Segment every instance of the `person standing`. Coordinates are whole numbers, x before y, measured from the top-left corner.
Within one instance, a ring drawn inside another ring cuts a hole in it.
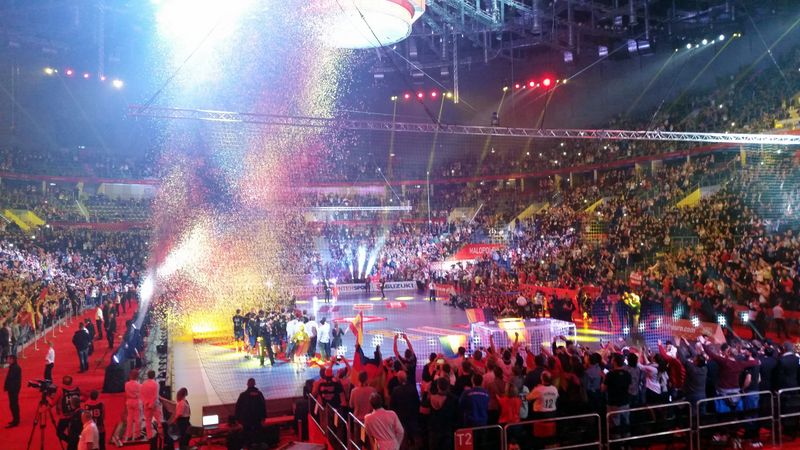
[[[159,383],[155,380],[156,372],[150,369],[147,374],[147,379],[141,385],[140,392],[140,396],[143,408],[143,415],[145,423],[145,427],[148,441],[152,439],[155,435],[152,425],[154,418],[157,424],[157,429],[160,429],[163,419],[162,407],[159,396]]]
[[[258,436],[267,413],[266,408],[265,399],[261,391],[256,386],[255,378],[249,378],[247,381],[247,389],[240,394],[237,400],[235,410],[235,415],[238,423],[242,424],[245,442],[249,445],[258,441]]]
[[[382,450],[399,450],[401,444],[404,436],[404,430],[397,415],[394,411],[384,409],[382,396],[377,393],[373,393],[370,397],[370,404],[373,411],[364,417],[365,430],[368,436],[375,440],[378,447]]]
[[[351,390],[349,401],[349,406],[353,411],[353,413],[357,419],[363,422],[365,415],[373,411],[370,403],[370,399],[372,394],[376,393],[376,390],[371,386],[367,386],[368,376],[367,372],[363,371],[358,374],[359,385]]]
[[[307,357],[312,358],[315,356],[317,341],[318,326],[312,315],[304,325],[305,331],[309,338],[309,345],[307,351]]]
[[[117,325],[116,314],[112,308],[110,308],[108,313],[104,324],[106,328],[106,336],[108,343],[109,349],[113,350],[114,346],[115,336],[116,338]]]
[[[11,342],[10,328],[4,323],[0,323],[0,360],[5,361],[6,357],[10,355],[10,340]]]
[[[385,293],[385,288],[386,282],[385,278],[381,278],[380,281],[379,286],[382,300],[386,298]]]
[[[786,328],[784,314],[784,310],[782,306],[782,301],[778,300],[777,304],[773,307],[772,311],[774,320],[776,325],[776,331],[778,339],[782,339],[781,338],[783,334],[787,338],[785,339],[790,339],[790,336]]]
[[[77,445],[78,450],[99,450],[100,446],[100,437],[98,427],[94,421],[92,416],[92,412],[88,410],[84,410],[81,415],[82,424],[83,424],[82,430],[79,436],[78,447]]]
[[[126,426],[126,435],[125,440],[131,440],[138,439],[141,431],[140,413],[141,403],[141,386],[137,380],[137,372],[134,370],[129,373],[129,381],[126,382],[124,387],[126,402],[127,421]]]
[[[19,402],[19,394],[21,389],[22,379],[21,369],[17,362],[17,357],[14,355],[10,355],[5,359],[9,365],[8,372],[4,384],[4,389],[7,393],[9,401],[9,407],[12,417],[12,421],[7,424],[6,428],[10,428],[18,426],[20,421]]]
[[[607,410],[609,413],[617,411],[625,411],[618,414],[613,415],[611,422],[614,426],[610,431],[614,436],[628,435],[629,418],[630,398],[629,390],[631,382],[631,374],[623,368],[625,360],[622,354],[617,353],[612,356],[612,370],[606,374],[601,389],[607,396]]]
[[[103,309],[102,305],[98,305],[95,312],[95,320],[97,335],[96,340],[103,340],[103,322],[104,318]]]
[[[93,323],[89,318],[85,318],[85,327],[86,331],[89,336],[88,345],[89,343],[89,348],[88,355],[92,355],[94,351],[95,328]]]
[[[95,424],[99,435],[98,446],[99,450],[105,450],[105,429],[104,425],[105,419],[105,414],[104,403],[98,401],[99,395],[99,390],[92,390],[90,394],[90,400],[85,405],[85,410],[91,413],[91,416]]]
[[[267,316],[266,318],[264,311],[259,311],[258,324],[258,337],[260,361],[260,366],[265,367],[265,359],[268,354],[271,366],[275,365],[274,353],[272,347],[272,335],[271,322]]]
[[[244,327],[245,319],[241,313],[241,309],[237,309],[235,314],[232,318],[233,325],[234,343],[237,353],[242,351],[244,344]]]
[[[55,356],[55,352],[53,342],[48,340],[46,343],[48,345],[48,349],[45,360],[44,377],[42,377],[46,380],[53,381],[52,372],[54,365]]]
[[[88,356],[90,340],[89,334],[86,330],[84,323],[79,323],[79,329],[73,334],[72,342],[75,347],[78,354],[80,368],[79,373],[85,373],[89,368]]]
[[[176,395],[176,404],[174,413],[167,424],[177,427],[178,441],[182,449],[188,447],[190,436],[188,432],[190,427],[190,422],[191,410],[187,399],[188,395],[188,391],[185,387],[179,389]]]
[[[344,330],[340,327],[338,323],[334,322],[333,328],[331,332],[331,344],[332,350],[338,350],[342,345]]]
[[[435,303],[436,301],[436,287],[433,278],[429,279],[428,287],[429,291],[429,299],[430,301]]]
[[[79,410],[81,395],[80,388],[72,385],[72,376],[66,375],[62,379],[62,387],[53,401],[55,407],[59,417],[57,424],[57,434],[62,441],[67,441],[68,439],[66,432],[70,425],[70,420],[77,408]],[[78,406],[75,408],[76,401]]]
[[[396,373],[398,384],[392,391],[390,395],[390,406],[392,410],[396,412],[399,419],[404,430],[405,430],[402,448],[417,448],[421,442],[420,435],[419,419],[420,401],[416,386],[413,382],[409,383],[406,371],[402,370]]]
[[[323,359],[328,360],[331,356],[331,328],[330,323],[327,323],[326,318],[323,317],[320,321],[319,325],[317,329],[317,336],[319,344],[320,350],[322,354]]]

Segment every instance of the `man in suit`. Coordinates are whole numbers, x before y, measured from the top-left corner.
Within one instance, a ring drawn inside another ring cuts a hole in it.
[[[88,356],[91,340],[90,336],[85,327],[84,322],[79,322],[79,329],[73,334],[72,342],[75,347],[78,354],[80,366],[79,374],[80,373],[86,372],[89,368]]]
[[[793,388],[798,386],[798,365],[800,365],[800,359],[794,351],[794,345],[790,342],[786,342],[783,346],[784,353],[781,356],[778,363],[777,372],[777,389]]]
[[[22,380],[21,369],[17,362],[17,357],[13,355],[9,355],[7,358],[7,363],[9,364],[9,368],[4,385],[4,390],[7,392],[9,400],[9,406],[12,416],[12,420],[5,428],[10,428],[18,426],[20,421],[19,402],[19,395],[21,388]]]

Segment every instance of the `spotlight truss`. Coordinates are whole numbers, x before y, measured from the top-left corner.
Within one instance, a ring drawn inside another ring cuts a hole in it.
[[[271,127],[302,127],[336,129],[404,132],[415,133],[433,133],[463,135],[526,137],[540,139],[619,140],[656,141],[674,141],[712,143],[782,145],[800,145],[800,135],[780,134],[712,133],[690,132],[677,132],[654,130],[610,130],[514,128],[491,126],[481,126],[377,121],[363,119],[313,117],[261,114],[208,110],[156,107],[129,106],[129,116],[162,119],[178,119],[230,123],[252,124]]]
[[[401,206],[337,206],[315,207],[311,207],[306,210],[316,212],[358,212],[362,211],[371,212],[406,211],[412,211],[412,207],[409,205],[405,205]]]

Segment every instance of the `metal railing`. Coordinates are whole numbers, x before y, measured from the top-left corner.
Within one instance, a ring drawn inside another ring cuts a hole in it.
[[[505,425],[503,432],[505,444],[502,449],[507,449],[512,441],[518,443],[521,448],[534,448],[537,440],[542,443],[551,440],[558,446],[547,446],[548,450],[562,450],[594,447],[601,450],[603,446],[602,437],[602,422],[599,414],[585,414],[580,415],[524,421]],[[542,429],[545,433],[552,431],[552,436],[537,436],[537,429]]]
[[[660,438],[686,433],[689,441],[689,448],[693,449],[694,440],[692,436],[692,408],[689,402],[677,402],[668,404],[633,408],[608,412],[606,418],[607,442],[609,449],[615,444],[634,441],[649,440],[648,445]],[[649,417],[646,421],[639,420],[642,417]],[[638,430],[647,431],[639,435]],[[612,421],[619,422],[612,427]]]
[[[330,405],[327,405],[325,412],[325,422],[326,434],[328,442],[334,449],[347,450],[350,436],[350,428],[348,420],[338,411]]]
[[[697,437],[698,447],[701,443],[703,432],[707,430],[744,426],[751,427],[755,424],[768,421],[771,429],[772,446],[776,445],[774,394],[770,391],[759,391],[748,393],[714,397],[697,401]],[[715,415],[698,413],[704,410],[703,405],[709,404],[714,401]],[[767,404],[769,408],[769,415],[761,415],[763,404]],[[711,418],[718,419],[710,423],[703,423],[705,419]],[[721,407],[729,411],[720,411]],[[756,434],[761,427],[757,426]],[[766,398],[769,402],[762,402]]]
[[[327,423],[324,419],[325,413],[325,409],[312,395],[308,395],[308,413],[311,420],[316,426],[322,435],[327,439],[326,426],[322,425]]]
[[[800,387],[788,388],[777,391],[777,415],[776,419],[778,432],[777,435],[779,445],[783,445],[783,436],[786,429],[785,420],[797,418],[799,419],[792,420],[795,437],[800,433]]]
[[[349,413],[348,418],[349,424],[348,447],[349,450],[377,450],[371,439],[366,435],[366,428],[363,422],[361,421],[351,413]]]

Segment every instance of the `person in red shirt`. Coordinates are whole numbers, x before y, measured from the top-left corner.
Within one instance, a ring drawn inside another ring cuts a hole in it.
[[[522,402],[517,388],[512,383],[508,383],[504,395],[496,395],[497,401],[500,407],[500,415],[498,421],[500,425],[511,423],[515,423],[520,421],[520,413]]]

